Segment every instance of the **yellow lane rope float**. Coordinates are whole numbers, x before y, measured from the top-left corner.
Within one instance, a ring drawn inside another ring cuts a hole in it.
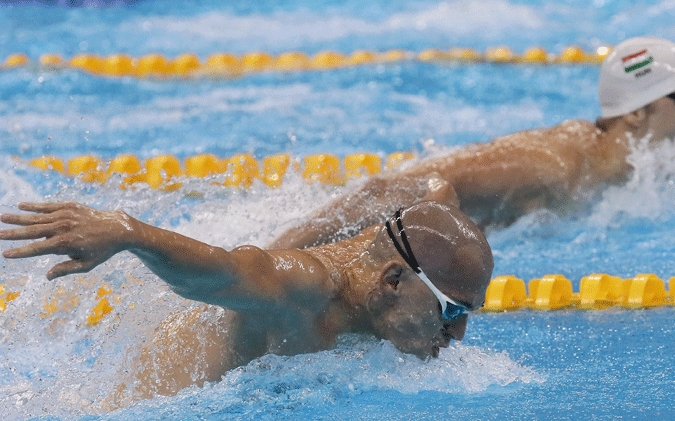
[[[561,274],[551,274],[529,281],[527,291],[524,281],[512,275],[499,276],[492,279],[487,289],[485,305],[482,310],[486,312],[505,312],[524,309],[541,311],[562,310],[603,310],[612,307],[635,310],[675,305],[675,276],[668,280],[669,291],[666,290],[664,281],[654,274],[639,274],[632,278],[624,279],[606,274],[592,274],[581,278],[579,292],[573,292],[571,281]],[[134,303],[123,304],[123,299],[120,293],[116,293],[107,283],[101,283],[95,289],[96,281],[79,277],[75,284],[89,290],[96,289],[95,304],[87,313],[84,326],[95,326],[115,310],[115,306],[134,307]],[[40,318],[48,318],[73,312],[78,306],[82,292],[77,290],[69,291],[60,286],[44,304]],[[11,302],[19,297],[21,291],[6,291],[5,284],[0,284],[0,314],[4,313]],[[129,282],[139,283],[141,281],[127,276]],[[124,283],[119,289],[126,288]]]
[[[675,304],[675,277],[671,277],[668,282],[670,292],[666,292],[664,281],[654,274],[639,274],[632,278],[624,279],[606,274],[591,274],[580,279],[580,292],[573,292],[571,281],[562,275],[553,274],[529,281],[527,288],[530,294],[526,294],[525,281],[510,275],[497,277],[491,280],[486,294],[485,311],[500,312],[528,308],[539,310],[553,310],[569,308],[592,310],[598,310],[616,306],[631,309],[649,308]]]
[[[223,186],[231,187],[250,188],[255,180],[259,180],[271,188],[280,186],[290,166],[300,173],[308,182],[320,182],[326,184],[344,184],[348,179],[373,175],[381,172],[383,158],[373,153],[358,153],[348,155],[341,161],[337,155],[329,154],[310,155],[300,159],[285,153],[264,157],[260,162],[250,154],[238,154],[224,159],[211,154],[201,154],[186,158],[182,166],[179,159],[172,155],[160,155],[147,159],[143,164],[137,156],[128,154],[120,155],[108,161],[92,155],[85,155],[74,157],[66,161],[56,156],[44,156],[29,161],[30,165],[39,169],[56,171],[71,177],[77,177],[86,182],[106,183],[114,173],[122,175],[121,187],[126,188],[137,183],[145,183],[154,189],[174,190],[181,187],[179,177],[191,177],[202,178],[218,174],[224,174]],[[415,156],[409,152],[394,152],[385,158],[384,169],[394,168]]]
[[[469,48],[452,48],[447,50],[429,49],[419,52],[400,50],[392,50],[381,52],[358,50],[348,55],[333,51],[322,51],[310,56],[302,52],[292,51],[274,55],[264,52],[251,52],[240,55],[228,53],[215,53],[202,60],[195,53],[184,53],[170,59],[161,54],[153,53],[138,57],[132,57],[126,54],[114,54],[107,56],[101,56],[94,54],[78,54],[66,60],[58,54],[42,54],[36,62],[43,69],[55,70],[68,68],[75,69],[99,76],[116,77],[128,76],[144,78],[178,78],[211,76],[212,77],[235,77],[247,74],[265,71],[279,71],[283,72],[328,70],[370,64],[408,61],[437,62],[454,62],[473,63],[477,62],[541,64],[599,64],[610,51],[611,47],[601,46],[594,52],[587,52],[578,46],[566,46],[557,56],[540,47],[532,47],[519,54],[515,53],[505,45],[486,49],[483,53]],[[9,69],[29,65],[33,63],[25,53],[10,54],[1,65],[0,69]]]

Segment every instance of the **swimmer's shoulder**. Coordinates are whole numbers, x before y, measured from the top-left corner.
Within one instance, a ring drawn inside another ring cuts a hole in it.
[[[310,255],[321,263],[325,269],[331,282],[340,290],[350,275],[350,269],[355,259],[365,251],[374,239],[380,229],[381,225],[374,225],[364,229],[356,236],[338,241],[304,249],[304,252]]]
[[[516,150],[529,148],[529,146],[540,146],[555,147],[556,145],[565,146],[571,146],[576,143],[580,145],[588,143],[596,138],[599,133],[599,129],[593,123],[583,120],[565,120],[559,124],[549,127],[526,130],[513,133],[496,138],[491,142],[480,144],[465,150],[474,152],[483,149],[506,148]]]
[[[308,254],[312,256],[317,262],[321,264],[325,271],[325,285],[332,291],[331,296],[341,290],[345,284],[345,280],[346,278],[344,270],[345,266],[339,260],[334,252],[335,248],[333,243],[317,247],[313,247],[303,250]]]
[[[566,142],[580,142],[585,145],[594,143],[601,132],[599,128],[594,123],[584,120],[565,120],[559,124],[550,128],[547,138],[565,143]]]
[[[550,128],[563,132],[580,135],[582,136],[596,134],[600,132],[600,130],[595,123],[586,120],[577,119],[573,120],[566,120]]]
[[[550,127],[518,132],[495,140],[494,147],[505,147],[514,150],[529,150],[532,148],[545,148],[551,152],[563,155],[568,155],[585,154],[589,148],[597,142],[600,131],[593,123],[583,120],[566,120],[556,125]]]
[[[600,131],[593,123],[583,120],[566,120],[554,126],[521,131],[496,138],[489,142],[469,144],[441,157],[436,157],[423,161],[404,171],[404,174],[419,177],[424,176],[428,178],[430,174],[438,173],[448,180],[452,179],[452,174],[464,168],[471,169],[486,163],[525,158],[534,155],[549,155],[563,158],[567,161],[578,164],[582,162],[589,149],[596,143]]]

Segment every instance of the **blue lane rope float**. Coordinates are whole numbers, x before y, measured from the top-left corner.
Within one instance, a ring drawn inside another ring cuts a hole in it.
[[[138,57],[133,57],[126,54],[115,54],[104,56],[93,54],[79,54],[67,59],[58,54],[52,53],[42,54],[35,63],[26,54],[18,53],[7,56],[0,69],[9,69],[32,65],[36,65],[43,69],[55,70],[62,69],[77,69],[94,75],[106,77],[173,78],[202,77],[236,77],[252,73],[267,71],[289,72],[294,71],[318,71],[378,63],[389,63],[415,60],[425,62],[456,62],[469,63],[486,62],[508,64],[522,63],[547,65],[556,64],[599,64],[610,51],[612,47],[604,46],[600,47],[594,52],[586,52],[580,46],[566,46],[558,55],[549,53],[541,47],[530,47],[521,54],[514,53],[508,46],[491,47],[482,52],[470,48],[430,49],[419,52],[414,52],[397,49],[381,52],[362,50],[355,51],[348,55],[333,51],[322,51],[310,56],[303,52],[295,51],[286,52],[276,55],[259,51],[237,55],[229,53],[215,53],[202,60],[195,53],[184,53],[172,58],[156,53],[152,53]]]

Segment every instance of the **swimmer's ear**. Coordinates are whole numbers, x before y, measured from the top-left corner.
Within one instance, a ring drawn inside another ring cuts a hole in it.
[[[388,309],[397,302],[399,291],[399,283],[404,270],[403,266],[399,262],[393,261],[389,261],[384,265],[379,273],[377,283],[368,295],[366,305],[369,312],[374,316],[380,314]]]
[[[384,288],[387,288],[393,291],[398,291],[398,288],[401,276],[403,272],[403,266],[399,262],[393,261],[389,261],[384,267],[381,273],[381,283]]]
[[[622,118],[633,130],[640,128],[646,121],[648,116],[648,112],[647,107],[643,107],[639,109],[623,115]]]

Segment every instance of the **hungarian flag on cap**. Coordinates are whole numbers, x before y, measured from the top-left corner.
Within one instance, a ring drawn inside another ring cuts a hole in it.
[[[626,73],[630,73],[641,68],[646,66],[653,62],[654,58],[652,56],[648,56],[648,52],[647,48],[637,52],[623,57],[621,59],[624,64],[624,69]]]

